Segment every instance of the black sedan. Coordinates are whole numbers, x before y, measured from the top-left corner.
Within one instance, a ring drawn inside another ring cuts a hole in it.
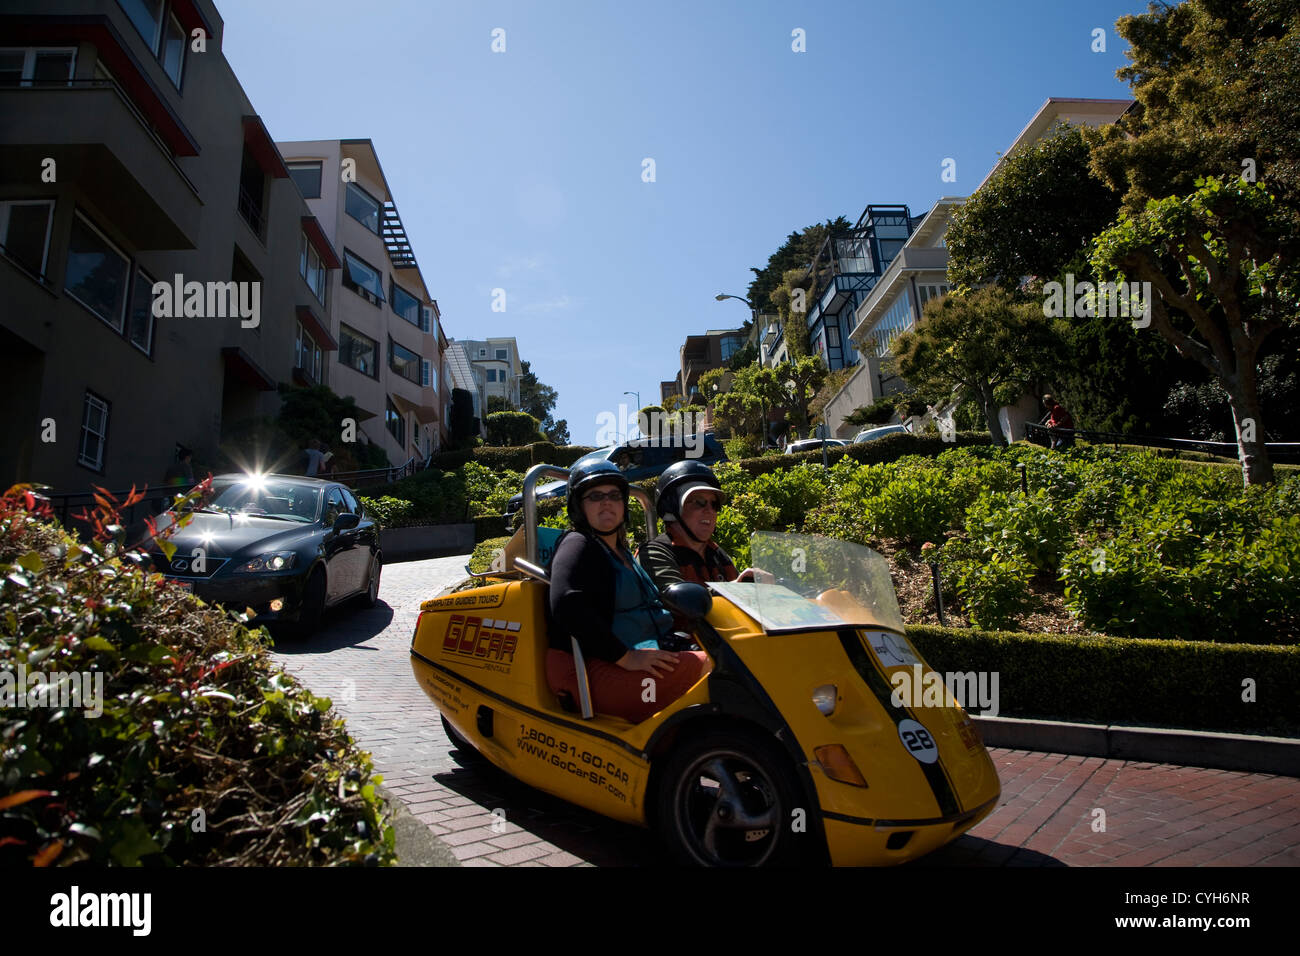
[[[350,490],[341,484],[319,479],[277,475],[226,474],[213,479],[213,492],[185,525],[168,538],[177,548],[169,560],[156,543],[150,548],[156,569],[176,584],[188,588],[205,601],[257,612],[252,624],[285,624],[301,637],[313,633],[325,608],[358,597],[369,607],[377,601],[382,565],[378,531]],[[159,520],[159,532],[170,523],[166,514]]]

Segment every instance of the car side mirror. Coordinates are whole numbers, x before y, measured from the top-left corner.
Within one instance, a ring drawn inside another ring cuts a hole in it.
[[[333,531],[337,533],[355,528],[359,525],[361,519],[357,514],[345,513],[339,515],[335,520],[333,526]]]
[[[671,610],[693,621],[705,618],[711,609],[713,601],[712,595],[707,588],[699,584],[690,582],[679,582],[669,586],[660,594],[664,604]]]

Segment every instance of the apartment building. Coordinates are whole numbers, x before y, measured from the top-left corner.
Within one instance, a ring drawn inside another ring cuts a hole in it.
[[[327,381],[337,394],[354,398],[368,416],[358,425],[369,441],[383,449],[393,463],[426,457],[450,441],[447,412],[452,387],[443,369],[447,340],[442,330],[440,312],[419,268],[373,143],[368,139],[280,142],[277,146],[291,177],[341,261],[342,268],[327,280],[323,301],[329,302],[329,322],[326,330],[301,321],[295,333],[304,359],[303,381]],[[304,248],[309,270],[315,267],[311,250]]]
[[[482,399],[486,415],[487,400],[493,397],[503,398],[514,408],[520,408],[520,380],[522,371],[517,342],[514,337],[497,337],[484,340],[457,340],[462,347],[469,363],[476,369],[482,371],[484,387]]]
[[[343,261],[296,187],[274,143],[222,54],[223,23],[211,0],[7,0],[0,15],[0,239],[0,370],[9,407],[0,424],[0,482],[38,480],[61,492],[159,482],[179,442],[194,448],[200,460],[213,461],[223,428],[279,409],[277,383],[293,381],[295,369],[317,368],[313,348],[304,349],[304,334],[320,349],[330,340],[326,303]],[[155,283],[173,288],[155,296]]]
[[[727,366],[734,354],[745,346],[745,332],[740,329],[708,330],[702,335],[688,335],[680,350],[680,380],[683,395],[689,400],[702,404],[711,399],[711,395],[697,398],[699,377],[706,371]]]

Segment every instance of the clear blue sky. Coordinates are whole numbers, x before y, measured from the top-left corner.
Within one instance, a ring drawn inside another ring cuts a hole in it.
[[[841,214],[854,221],[868,203],[907,203],[918,215],[944,194],[968,195],[1048,96],[1114,98],[1130,94],[1114,73],[1127,62],[1113,21],[1146,8],[1144,0],[868,0],[804,3],[743,2],[431,2],[427,0],[216,0],[225,24],[224,53],[275,140],[369,138],[374,141],[425,278],[453,338],[513,335],[538,376],[560,392],[556,418],[567,418],[574,442],[593,443],[599,414],[617,411],[625,390],[639,391],[643,405],[658,401],[658,383],[674,376],[686,334],[739,326],[749,315],[742,302],[713,300],[718,291],[744,295],[752,275],[792,230]],[[941,162],[956,159],[956,183],[941,182]],[[505,313],[491,311],[492,289],[507,292]],[[505,29],[506,52],[491,52],[493,29]],[[642,160],[654,158],[656,182],[642,182]],[[1091,52],[1097,27],[1106,29],[1106,52]],[[795,28],[805,31],[806,53],[791,50]]]

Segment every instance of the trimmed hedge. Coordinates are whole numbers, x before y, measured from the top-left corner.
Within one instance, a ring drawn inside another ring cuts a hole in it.
[[[483,539],[476,544],[468,563],[469,570],[475,573],[483,573],[490,569],[493,558],[498,550],[503,550],[510,539],[509,537],[493,537]]]
[[[1300,736],[1300,647],[1038,634],[956,629],[914,624],[906,629],[908,636],[934,671],[983,671],[999,673],[999,715],[1099,723],[1115,723],[1292,736]],[[1243,701],[1246,679],[1254,680],[1253,702]]]
[[[472,460],[495,471],[511,470],[525,472],[534,464],[544,463],[567,467],[580,457],[596,449],[585,446],[557,446],[549,442],[537,442],[529,445],[513,447],[481,446],[472,449],[437,453],[431,457],[429,467],[447,471],[457,471],[467,462]]]
[[[475,529],[475,542],[482,542],[490,538],[500,537],[508,534],[507,520],[504,515],[484,515],[473,518]]]

